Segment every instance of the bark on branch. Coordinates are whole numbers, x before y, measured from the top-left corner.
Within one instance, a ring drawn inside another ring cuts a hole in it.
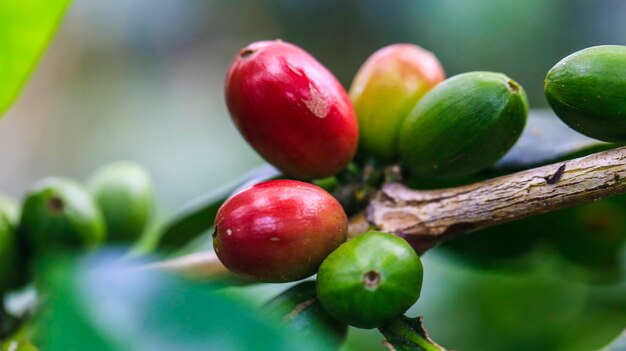
[[[442,241],[454,236],[490,226],[601,199],[609,196],[626,192],[626,146],[584,157],[520,172],[465,186],[439,190],[411,190],[400,184],[394,183],[385,185],[371,202],[366,212],[367,220],[379,230],[393,233],[405,238],[421,253]]]
[[[393,183],[385,185],[372,200],[365,213],[353,217],[350,222],[350,236],[355,236],[371,228],[396,234],[406,239],[421,253],[451,237],[494,225],[601,199],[613,195],[626,193],[626,146],[584,157],[520,172],[465,186],[439,190],[412,190],[401,184]],[[230,275],[213,253],[204,253],[160,263],[153,267],[185,273],[198,278],[222,277]]]

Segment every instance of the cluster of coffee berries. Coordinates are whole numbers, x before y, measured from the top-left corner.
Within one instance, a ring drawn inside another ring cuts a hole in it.
[[[359,68],[348,94],[329,70],[301,48],[279,40],[252,43],[237,54],[228,71],[225,84],[225,97],[231,117],[244,138],[267,161],[293,180],[278,180],[261,183],[238,192],[225,202],[217,213],[213,238],[215,252],[226,267],[243,277],[264,282],[285,282],[303,279],[317,273],[316,296],[326,312],[345,323],[362,328],[380,327],[392,321],[407,310],[419,297],[422,279],[422,268],[419,257],[405,240],[390,234],[370,232],[349,239],[347,216],[341,204],[323,189],[305,181],[335,176],[351,164],[374,159],[378,165],[399,164],[404,172],[412,176],[427,178],[447,178],[469,176],[490,167],[514,145],[524,129],[528,112],[527,96],[520,84],[503,74],[490,72],[468,72],[446,79],[441,64],[432,53],[411,44],[393,44],[376,52]],[[604,140],[625,141],[626,109],[624,63],[624,47],[597,47],[570,56],[550,71],[546,80],[546,94],[557,114],[569,125],[585,134]]]
[[[152,183],[146,171],[139,165],[129,162],[118,162],[103,167],[95,172],[85,186],[71,179],[58,177],[49,177],[38,182],[25,194],[21,207],[6,197],[0,197],[0,260],[1,278],[0,293],[24,286],[31,278],[31,268],[33,263],[59,253],[70,253],[89,249],[104,243],[128,245],[138,240],[145,230],[153,208],[153,192]]]
[[[228,71],[225,84],[225,97],[231,117],[244,138],[267,161],[295,180],[278,180],[261,183],[241,191],[226,201],[217,213],[213,237],[215,252],[226,267],[243,277],[264,282],[287,282],[307,278],[317,272],[317,298],[328,313],[343,322],[357,327],[372,328],[387,324],[405,312],[419,297],[423,273],[419,257],[405,240],[390,234],[374,232],[363,234],[348,242],[348,219],[341,204],[323,189],[305,181],[336,175],[357,159],[374,159],[383,164],[400,163],[407,171],[420,176],[446,177],[466,175],[488,167],[504,154],[514,143],[524,127],[527,113],[526,97],[520,85],[502,74],[483,72],[466,73],[446,80],[442,66],[433,54],[415,45],[405,44],[390,45],[374,53],[359,69],[348,94],[331,72],[300,47],[281,41],[264,41],[251,44],[238,53]]]

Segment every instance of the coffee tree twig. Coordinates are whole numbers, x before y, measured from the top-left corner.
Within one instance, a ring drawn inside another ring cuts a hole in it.
[[[457,235],[465,234],[479,229],[597,200],[626,192],[626,146],[559,163],[540,167],[464,186],[438,190],[412,190],[399,183],[386,184],[370,203],[366,211],[366,220],[379,230],[392,233],[407,239],[420,254],[439,243]]]
[[[406,239],[421,254],[437,244],[453,237],[491,226],[602,199],[614,195],[626,193],[626,146],[580,158],[527,170],[463,186],[437,190],[413,190],[399,183],[387,183],[373,198],[365,211],[353,217],[350,222],[350,235],[354,236],[371,229],[393,233]],[[184,257],[160,263],[155,266],[204,278],[228,274],[212,252],[195,255],[193,261]]]

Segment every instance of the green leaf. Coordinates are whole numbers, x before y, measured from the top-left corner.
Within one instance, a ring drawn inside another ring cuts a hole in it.
[[[324,344],[320,351],[337,351],[346,338],[347,330],[347,325],[339,321],[330,315],[323,307],[317,298],[315,281],[309,280],[297,284],[291,287],[269,301],[263,306],[259,312],[267,318],[272,320],[277,324],[289,329],[292,333],[305,342],[309,340],[318,338],[322,335]]]
[[[318,350],[322,342],[318,339],[308,340],[305,345],[287,331],[260,318],[253,309],[243,302],[230,298],[216,286],[196,283],[172,276],[161,271],[142,268],[142,263],[123,261],[114,253],[106,251],[80,260],[75,264],[65,261],[58,262],[48,261],[38,276],[46,278],[39,285],[46,294],[45,306],[37,322],[37,334],[33,341],[43,350],[54,351],[88,350],[93,351],[145,351],[223,350],[227,351],[250,350]]]
[[[10,339],[8,340],[2,344],[2,351],[36,351],[38,350],[33,344],[28,341],[24,340],[20,340]]]
[[[10,0],[0,2],[0,117],[5,113],[15,99],[45,50],[69,4],[70,0]]]
[[[209,193],[202,195],[189,203],[178,213],[165,223],[159,235],[158,249],[168,251],[173,251],[181,248],[203,233],[209,230],[213,225],[214,219],[217,212],[222,203],[232,194],[238,190],[260,182],[276,178],[280,175],[279,171],[273,167],[266,164],[255,169],[229,184]]]
[[[445,349],[434,342],[430,337],[423,324],[423,317],[411,318],[403,316],[387,326],[379,328],[380,332],[388,339],[383,343],[392,351],[446,351]]]
[[[626,350],[626,330],[624,330],[610,345],[600,351],[622,351]]]
[[[29,320],[24,319],[20,321],[19,329],[13,330],[11,334],[7,336],[2,336],[0,344],[0,350],[5,351],[37,351],[37,348],[32,344],[31,337],[32,339],[33,326]]]
[[[559,161],[565,159],[575,158],[583,155],[616,147],[617,145],[602,142],[585,136],[570,128],[557,117],[551,110],[531,110],[527,124],[521,137],[514,146],[492,169],[499,171],[513,171],[526,169]]]

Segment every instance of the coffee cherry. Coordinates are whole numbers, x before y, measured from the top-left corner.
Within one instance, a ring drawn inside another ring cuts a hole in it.
[[[317,275],[317,293],[321,303],[331,315],[348,324],[362,328],[372,328],[384,326],[400,316],[418,300],[421,291],[423,272],[420,258],[406,241],[391,234],[376,232],[369,232],[355,238],[342,245],[324,260]]]
[[[525,126],[528,110],[528,103],[524,89],[517,83],[503,74],[490,72],[469,72],[449,78],[426,94],[415,107],[403,124],[399,139],[399,151],[402,164],[411,174],[424,177],[459,177],[473,174],[490,166],[505,154],[516,142]]]
[[[347,332],[347,325],[337,320],[326,312],[317,298],[316,293],[316,283],[313,281],[305,281],[290,288],[266,303],[260,311],[261,315],[268,317],[292,331],[305,342],[309,340],[324,342],[322,346],[324,350],[337,350],[345,339]]]
[[[248,143],[265,159],[288,175],[305,179],[331,176],[345,167],[352,159],[356,150],[358,135],[358,129],[354,110],[344,89],[334,76],[312,56],[297,46],[281,41],[263,41],[253,43],[240,51],[229,68],[225,84],[226,102],[234,123]]]
[[[61,250],[72,250],[94,246],[104,241],[106,233],[104,221],[101,213],[90,194],[81,186],[74,181],[62,178],[47,178],[34,185],[32,189],[28,192],[23,203],[21,216],[18,228],[19,241],[23,242],[29,252],[36,255]]]
[[[153,209],[153,192],[152,183],[148,174],[140,165],[129,162],[118,162],[106,166],[96,171],[88,183],[88,188],[99,206],[105,219],[107,231],[107,240],[112,242],[131,243],[137,240],[143,233]]]
[[[605,141],[622,143],[626,142],[626,74],[626,46],[606,45],[588,48],[577,52],[565,58],[555,65],[548,73],[545,80],[545,94],[550,105],[556,113],[567,125],[581,133],[593,138]]]
[[[213,240],[215,251],[220,260],[228,269],[245,277],[264,282],[283,282],[299,280],[314,274],[325,257],[347,239],[347,217],[341,206],[332,196],[322,189],[309,183],[289,180],[274,180],[255,185],[236,194],[225,202],[220,208],[216,216]]]
[[[352,83],[349,94],[355,108],[359,125],[359,149],[365,156],[372,156],[384,161],[393,161],[397,156],[398,135],[404,120],[424,94],[445,79],[445,73],[440,63],[432,53],[412,44],[393,44],[385,47],[377,51],[366,60],[357,73]]]

